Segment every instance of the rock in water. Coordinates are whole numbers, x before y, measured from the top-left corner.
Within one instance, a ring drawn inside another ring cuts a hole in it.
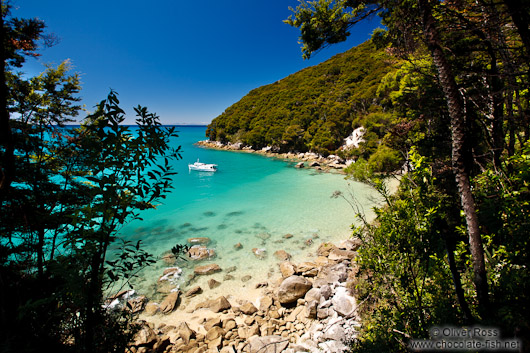
[[[278,299],[281,304],[288,304],[296,302],[300,298],[304,297],[304,295],[308,292],[312,285],[306,278],[298,276],[291,276],[283,280],[278,290]]]
[[[208,245],[210,242],[210,238],[206,237],[196,237],[192,238],[188,238],[187,242],[192,245],[200,244],[203,245]]]
[[[276,250],[278,251],[274,252],[274,255],[278,260],[285,261],[289,260],[291,257],[291,255],[284,250]]]

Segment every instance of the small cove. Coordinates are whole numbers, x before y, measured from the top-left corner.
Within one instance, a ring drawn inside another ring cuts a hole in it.
[[[320,172],[310,169],[294,169],[294,163],[250,153],[223,151],[202,148],[193,144],[204,139],[205,127],[177,127],[179,138],[172,142],[183,147],[182,159],[173,163],[178,174],[174,178],[174,189],[157,209],[143,212],[141,216],[145,220],[131,222],[121,230],[119,236],[135,242],[141,240],[145,250],[157,257],[161,257],[177,244],[185,244],[190,237],[209,237],[211,241],[208,247],[215,251],[216,256],[208,260],[177,262],[184,270],[177,284],[184,291],[199,284],[205,292],[203,298],[236,293],[243,297],[252,297],[257,284],[279,275],[278,260],[273,252],[284,249],[295,262],[306,261],[321,242],[345,240],[351,233],[351,226],[356,220],[350,204],[343,199],[331,197],[335,191],[341,191],[346,195],[353,194],[369,216],[377,194],[364,184],[344,180],[344,175]],[[136,292],[154,300],[161,300],[165,294],[157,292],[157,281],[168,264],[161,260],[141,272],[133,284]],[[198,276],[190,281],[194,266],[217,263],[223,271],[207,276]],[[188,163],[192,163],[198,159],[203,162],[219,164],[219,169],[216,173],[188,171]],[[207,280],[212,278],[222,283],[216,289],[208,289]],[[255,248],[265,250],[265,257],[259,258],[251,251]],[[242,248],[236,249],[236,243],[241,243]]]

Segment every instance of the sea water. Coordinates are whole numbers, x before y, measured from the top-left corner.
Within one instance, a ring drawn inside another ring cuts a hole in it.
[[[294,262],[307,260],[320,244],[328,241],[337,242],[350,236],[352,224],[357,223],[352,202],[361,207],[369,214],[377,198],[376,192],[365,185],[347,180],[341,174],[294,168],[294,162],[251,153],[217,150],[199,147],[194,143],[205,138],[205,126],[178,126],[179,136],[170,143],[182,147],[182,159],[173,162],[173,167],[178,174],[173,177],[173,189],[155,210],[144,211],[141,215],[144,221],[133,221],[121,230],[119,236],[134,242],[141,240],[144,249],[159,259],[157,263],[141,272],[132,284],[137,292],[151,297],[162,296],[157,291],[157,281],[168,263],[160,260],[161,256],[168,253],[176,244],[186,244],[190,237],[208,237],[211,241],[207,246],[215,251],[215,257],[201,261],[178,261],[177,265],[184,269],[178,285],[183,292],[197,284],[207,290],[206,278],[213,278],[222,284],[215,293],[229,292],[241,287],[251,287],[279,273],[278,267],[279,259],[273,254],[278,250],[283,250],[292,256]],[[217,263],[223,270],[230,269],[229,274],[225,271],[209,276],[193,277],[194,266]],[[189,171],[188,165],[197,161],[218,164],[218,172]],[[263,256],[257,257],[251,249],[260,249]],[[336,191],[340,191],[344,197],[332,197]],[[241,248],[234,247],[240,242]]]

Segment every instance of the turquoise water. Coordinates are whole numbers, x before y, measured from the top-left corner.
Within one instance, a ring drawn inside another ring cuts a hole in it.
[[[344,175],[320,172],[310,169],[295,169],[294,163],[250,153],[213,150],[194,145],[197,141],[205,139],[205,127],[178,127],[179,137],[173,143],[182,146],[182,159],[173,163],[178,174],[174,178],[174,189],[157,209],[147,211],[142,214],[144,221],[134,221],[121,230],[121,236],[126,239],[136,241],[141,239],[146,250],[156,256],[162,255],[178,243],[183,244],[191,237],[209,237],[212,241],[208,247],[215,250],[217,256],[210,260],[180,264],[185,268],[181,288],[196,284],[184,281],[195,266],[214,262],[224,268],[236,265],[237,270],[231,274],[237,278],[249,274],[256,282],[276,271],[278,259],[272,254],[281,248],[293,256],[293,260],[302,259],[321,242],[344,239],[350,235],[355,216],[350,204],[341,198],[331,198],[332,194],[338,190],[348,195],[352,193],[366,211],[370,210],[375,193],[365,185],[344,180]],[[148,293],[154,291],[154,284],[167,264],[161,262],[143,272],[136,286],[137,291]],[[219,164],[217,173],[188,171],[188,163],[192,163],[198,159],[202,162]],[[265,259],[259,259],[252,253],[251,248],[266,249]],[[244,247],[238,251],[233,247],[238,242]],[[284,234],[292,234],[293,238],[285,239]]]

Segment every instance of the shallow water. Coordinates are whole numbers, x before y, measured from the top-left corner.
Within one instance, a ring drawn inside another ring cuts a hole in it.
[[[204,138],[205,127],[178,127],[180,137],[173,142],[183,148],[183,160],[173,162],[178,173],[174,178],[174,189],[157,209],[142,212],[143,221],[134,221],[122,229],[120,235],[127,240],[142,240],[145,250],[156,256],[161,256],[177,244],[185,244],[190,237],[208,237],[212,240],[208,247],[215,250],[216,256],[210,260],[179,262],[184,271],[178,285],[184,291],[192,286],[199,285],[204,289],[208,288],[205,280],[213,278],[223,284],[214,290],[217,294],[233,290],[235,285],[249,288],[279,272],[274,252],[281,249],[292,255],[295,262],[304,260],[321,242],[345,239],[350,235],[355,216],[350,204],[342,198],[331,198],[334,191],[340,191],[347,195],[352,194],[368,213],[374,203],[375,192],[363,184],[344,180],[344,175],[320,172],[310,169],[295,169],[293,163],[249,153],[212,150],[198,147],[193,144]],[[155,298],[162,296],[156,292],[155,284],[168,264],[161,260],[144,271],[134,283],[137,292]],[[216,274],[188,280],[195,266],[216,262],[224,271]],[[187,163],[192,163],[198,159],[202,162],[219,164],[219,169],[216,173],[188,171]],[[265,249],[265,257],[261,260],[252,253],[252,248]],[[243,247],[239,250],[233,246],[240,242]],[[230,266],[233,271],[226,276]],[[286,239],[285,234],[293,235]]]

